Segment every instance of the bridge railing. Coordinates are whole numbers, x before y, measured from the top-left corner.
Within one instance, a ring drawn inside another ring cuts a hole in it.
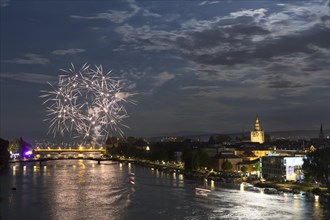
[[[63,148],[59,149],[51,149],[53,148],[42,149],[38,148],[33,150],[35,151],[33,152],[38,153],[50,153],[55,152],[59,153],[64,152],[70,152],[83,153],[87,152],[88,153],[93,153],[93,152],[97,153],[97,152],[105,154],[106,153],[106,149],[61,149]]]

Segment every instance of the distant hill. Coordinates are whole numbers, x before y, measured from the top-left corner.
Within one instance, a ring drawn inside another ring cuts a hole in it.
[[[282,131],[266,132],[269,134],[273,137],[278,138],[282,138],[280,137],[291,139],[305,139],[318,138],[319,136],[319,130],[295,130],[293,131]],[[324,132],[325,137],[329,136],[330,130],[330,129],[325,129]]]
[[[221,133],[199,132],[192,132],[182,131],[180,132],[174,133],[160,134],[153,136],[148,137],[147,139],[154,141],[160,140],[163,137],[185,137],[191,139],[199,139],[202,141],[207,141],[210,137],[211,136],[216,136],[220,134],[226,134],[232,137],[241,137],[243,132]],[[269,135],[273,138],[282,138],[294,140],[300,139],[304,139],[308,140],[312,138],[318,138],[319,132],[319,130],[294,130],[290,131],[270,131],[265,133]],[[330,135],[330,129],[325,129],[324,132],[325,137]],[[245,132],[245,137],[249,137],[250,133],[249,132]]]

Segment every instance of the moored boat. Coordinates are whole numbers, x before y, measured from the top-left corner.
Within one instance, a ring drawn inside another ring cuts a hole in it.
[[[211,191],[211,190],[206,188],[200,187],[195,187],[195,194],[197,195],[204,196],[208,196],[208,195]]]

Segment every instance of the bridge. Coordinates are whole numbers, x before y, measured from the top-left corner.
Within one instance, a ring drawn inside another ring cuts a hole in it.
[[[113,161],[112,159],[102,158],[27,158],[29,159],[23,158],[25,159],[15,159],[9,160],[9,163],[13,163],[30,162],[39,162],[40,166],[42,163],[42,162],[56,160],[88,160],[97,161],[99,165],[101,161]]]
[[[91,159],[98,159],[103,157],[106,153],[106,149],[100,148],[96,149],[92,148],[78,147],[80,148],[70,148],[72,147],[66,148],[60,148],[62,147],[54,148],[49,148],[51,147],[45,148],[41,148],[37,147],[34,151],[35,157],[37,159],[82,159],[86,158]]]
[[[97,161],[99,165],[100,163],[101,165],[101,161],[111,161],[123,163],[136,163],[137,161],[136,159],[126,158],[121,159],[117,158],[110,157],[106,158],[101,157],[99,158],[83,157],[85,158],[73,157],[60,157],[62,158],[54,157],[43,157],[45,158],[37,157],[39,158],[35,157],[33,158],[29,158],[15,159],[11,159],[10,158],[9,163],[19,163],[24,162],[22,163],[29,162],[39,162],[40,166],[42,163],[43,162],[47,161],[62,160],[88,160]]]
[[[54,148],[46,147],[48,148],[42,148],[38,147],[33,150],[34,153],[30,152],[32,153],[28,154],[34,157],[18,159],[13,159],[9,160],[9,163],[32,162],[39,162],[40,164],[44,161],[57,160],[74,159],[81,160],[90,160],[97,161],[99,165],[101,161],[115,161],[127,163],[133,163],[138,161],[135,159],[127,158],[123,158],[103,157],[106,153],[106,149],[103,149],[103,147],[97,149],[91,148],[86,148],[81,146],[77,148],[60,148],[62,147]]]

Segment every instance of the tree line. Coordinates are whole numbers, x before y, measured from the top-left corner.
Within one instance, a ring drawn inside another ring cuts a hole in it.
[[[211,165],[211,159],[207,153],[203,149],[198,146],[201,143],[192,141],[189,139],[185,139],[181,141],[175,142],[159,142],[149,143],[142,138],[135,138],[128,137],[126,140],[114,138],[108,138],[106,142],[107,150],[108,153],[115,156],[121,156],[147,160],[154,161],[166,161],[183,162],[186,170],[196,170],[203,169]]]

